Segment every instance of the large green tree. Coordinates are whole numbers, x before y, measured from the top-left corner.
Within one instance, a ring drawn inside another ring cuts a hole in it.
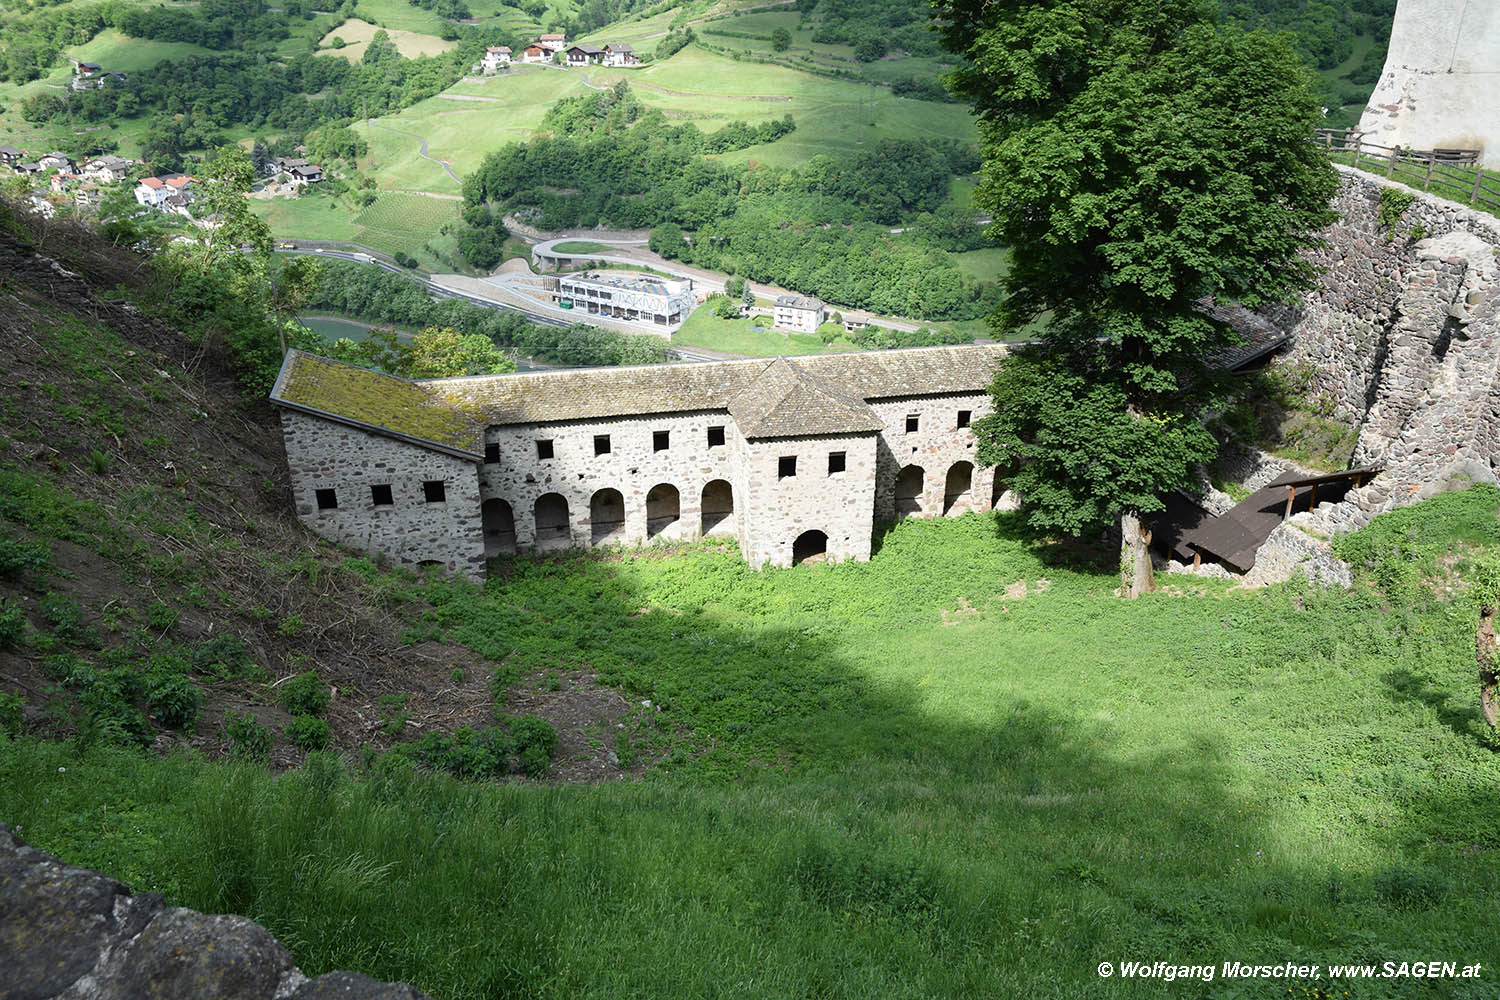
[[[1236,341],[1234,332],[1202,311],[1209,298],[1254,306],[1292,299],[1317,278],[1305,255],[1329,221],[1338,176],[1308,139],[1321,118],[1309,74],[1282,38],[1217,26],[1213,2],[1141,0],[937,0],[943,42],[969,60],[949,83],[972,101],[979,120],[984,164],[974,202],[994,217],[994,235],[1014,248],[999,325],[1012,329],[1042,319],[1041,343],[1005,362],[993,388],[996,412],[976,425],[982,461],[1019,467],[1013,481],[1033,527],[1075,534],[1121,522],[1123,584],[1130,597],[1150,587],[1149,516],[1162,508],[1160,494],[1190,484],[1218,447],[1203,422],[1224,397],[1205,359]]]

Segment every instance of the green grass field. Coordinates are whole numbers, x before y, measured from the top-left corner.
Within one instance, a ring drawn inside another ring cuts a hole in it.
[[[353,63],[362,60],[369,45],[378,31],[386,30],[389,39],[404,58],[415,58],[440,54],[456,47],[457,42],[446,41],[434,34],[426,34],[408,30],[382,27],[359,19],[350,19],[330,27],[319,42],[319,46],[325,53],[344,58]],[[347,44],[336,49],[330,47],[335,36]]]
[[[1010,270],[1010,250],[1006,248],[986,248],[952,255],[955,262],[963,274],[979,281],[995,281],[1004,277]]]
[[[160,62],[210,54],[212,50],[194,44],[182,42],[167,42],[133,38],[112,29],[105,29],[86,44],[70,47],[65,51],[69,57],[97,63],[105,70],[132,73],[147,70]]]
[[[1355,549],[1387,586],[1330,592],[1294,586],[1249,591],[1184,576],[1138,602],[1114,598],[1112,572],[1030,540],[1009,515],[906,522],[886,534],[870,563],[754,572],[719,546],[518,561],[488,586],[404,583],[360,563],[380,593],[430,598],[423,627],[495,659],[508,676],[577,669],[623,691],[635,707],[615,743],[624,761],[653,761],[648,779],[579,786],[465,784],[389,761],[359,775],[330,755],[276,778],[257,768],[0,738],[0,810],[33,844],[200,910],[248,913],[281,937],[308,974],[350,967],[452,1000],[487,997],[1324,997],[1489,1000],[1500,955],[1491,924],[1500,900],[1500,766],[1476,707],[1473,604],[1434,594],[1472,554],[1466,535],[1498,555],[1497,491],[1480,488],[1399,516]],[[1483,979],[1340,982],[1318,979],[1145,982],[1098,976],[1101,961],[1328,965],[1422,959],[1484,964]]]
[[[826,344],[818,335],[776,331],[771,329],[772,318],[768,315],[741,319],[722,319],[714,315],[709,307],[698,307],[672,336],[672,343],[730,353],[755,356],[802,355],[855,350],[854,345],[842,338]]]

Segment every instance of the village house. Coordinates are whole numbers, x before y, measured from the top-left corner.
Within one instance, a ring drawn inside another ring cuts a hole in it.
[[[0,165],[8,166],[12,168],[21,161],[26,153],[13,145],[6,144],[0,146]]]
[[[323,179],[323,172],[320,166],[309,163],[306,159],[297,157],[278,157],[268,160],[264,169],[268,176],[276,176],[284,173],[288,175],[290,183],[296,186],[318,182]]]
[[[500,69],[510,66],[512,53],[509,46],[487,47],[487,50],[481,64],[483,72],[489,74],[497,73]]]
[[[39,158],[38,165],[42,170],[56,170],[68,172],[74,172],[74,166],[71,160],[66,154],[59,152],[51,152]]]
[[[415,565],[433,565],[478,578],[488,557],[516,552],[640,544],[705,536],[733,538],[751,567],[788,566],[804,561],[868,560],[877,524],[991,509],[1004,490],[993,469],[977,466],[972,422],[990,412],[989,382],[1006,348],[995,344],[691,364],[631,366],[409,381],[297,351],[288,353],[270,397],[280,410],[296,515],[319,536]]]
[[[14,173],[25,175],[35,175],[43,172],[43,168],[37,162],[19,162],[13,165],[12,169]]]
[[[563,51],[567,46],[566,35],[559,33],[540,34],[537,44],[546,49],[551,53]]]
[[[53,175],[50,180],[50,187],[53,192],[60,194],[65,192],[77,184],[81,179],[78,174],[66,172],[60,172]]]
[[[569,66],[581,66],[591,64],[600,64],[604,58],[604,48],[587,44],[580,43],[570,46],[566,51],[566,59]]]
[[[74,76],[69,85],[71,90],[80,91],[91,89],[101,89],[108,84],[124,84],[129,79],[125,73],[115,71],[105,72],[99,64],[74,60]]]
[[[608,43],[604,48],[604,65],[613,67],[634,66],[639,64],[640,60],[630,44],[620,43]]]
[[[192,203],[191,185],[197,180],[191,176],[180,174],[171,174],[157,177],[148,177],[141,180],[134,190],[134,195],[138,203],[146,207],[163,211],[175,211],[179,214],[185,214],[186,206]]]
[[[543,64],[550,61],[552,54],[551,50],[537,43],[533,43],[524,48],[522,55],[522,62],[526,64]]]
[[[86,178],[106,183],[123,181],[128,174],[133,161],[113,155],[106,155],[86,162],[79,172]]]
[[[826,319],[826,310],[822,302],[816,299],[798,296],[785,295],[776,297],[773,304],[773,329],[807,333],[815,333]]]

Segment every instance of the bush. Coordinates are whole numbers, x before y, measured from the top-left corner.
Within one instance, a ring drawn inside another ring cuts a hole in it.
[[[40,600],[39,608],[43,620],[55,636],[62,642],[83,644],[91,639],[90,633],[83,625],[82,611],[77,601],[67,594],[49,593]]]
[[[280,697],[283,706],[292,715],[313,716],[321,716],[330,701],[330,688],[322,683],[315,671],[307,671],[290,680],[283,686]]]
[[[7,537],[0,537],[0,576],[18,576],[28,572],[40,572],[46,569],[50,560],[50,552],[45,546],[38,543],[18,540]]]
[[[307,751],[315,751],[327,748],[331,741],[331,729],[325,720],[306,715],[299,715],[294,717],[284,730],[284,736],[293,744]]]
[[[546,773],[556,753],[558,738],[555,728],[545,720],[535,715],[525,715],[510,721],[509,726],[510,737],[523,772],[532,777],[540,777]]]
[[[470,779],[502,776],[508,771],[511,742],[505,731],[499,728],[487,728],[477,729],[465,726],[457,729],[451,737],[438,733],[427,733],[415,746],[416,759],[426,767],[447,772],[461,778]]]
[[[158,673],[148,678],[146,685],[146,704],[151,717],[164,726],[182,729],[189,728],[196,720],[203,698],[203,692],[184,675],[172,673]]]
[[[230,745],[230,755],[236,759],[263,760],[268,757],[270,746],[270,736],[267,729],[248,713],[231,713],[226,714],[225,735]]]
[[[21,734],[24,718],[24,702],[18,695],[0,692],[0,731],[12,737],[16,737]]]
[[[20,609],[6,602],[0,601],[0,649],[8,649],[20,644],[24,637],[27,626],[27,621]]]
[[[258,679],[263,673],[238,637],[232,634],[224,633],[196,645],[190,655],[193,670],[199,673],[226,680],[235,678]]]

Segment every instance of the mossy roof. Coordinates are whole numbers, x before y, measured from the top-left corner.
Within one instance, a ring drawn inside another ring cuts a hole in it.
[[[295,350],[288,353],[271,394],[272,402],[437,446],[441,449],[477,458],[483,455],[483,425],[434,391],[430,382],[415,382]]]

